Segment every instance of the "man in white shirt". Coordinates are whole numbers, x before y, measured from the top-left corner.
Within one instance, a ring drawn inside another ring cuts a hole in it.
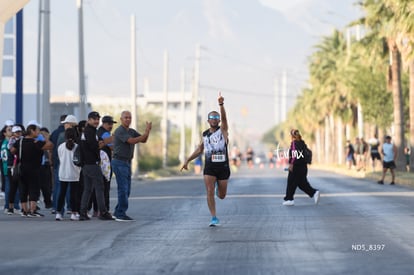
[[[381,151],[383,156],[383,172],[382,177],[380,181],[378,181],[378,184],[384,184],[384,179],[387,171],[389,168],[392,176],[391,186],[392,185],[394,185],[395,176],[395,172],[394,171],[396,167],[395,163],[397,156],[397,147],[393,144],[391,143],[391,139],[390,135],[385,137],[385,142],[382,147]]]

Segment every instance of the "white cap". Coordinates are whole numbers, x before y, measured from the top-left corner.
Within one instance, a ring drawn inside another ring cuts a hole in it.
[[[13,126],[15,124],[14,121],[9,119],[10,120],[6,120],[4,124],[6,125],[4,126]]]
[[[22,129],[21,127],[16,125],[17,126],[13,126],[12,129],[12,133],[18,132],[23,130]]]
[[[36,120],[33,120],[29,121],[30,122],[26,125],[29,126],[30,125],[34,125],[38,127],[41,127],[40,122],[39,124]]]
[[[66,120],[61,121],[62,125],[64,123],[71,123],[78,124],[78,120],[77,119],[74,115],[67,115],[65,119]]]

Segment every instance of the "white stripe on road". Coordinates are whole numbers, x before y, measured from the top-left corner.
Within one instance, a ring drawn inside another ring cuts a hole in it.
[[[403,197],[414,197],[414,192],[350,192],[346,193],[322,193],[320,197],[349,197],[356,196],[361,197],[366,196],[370,197],[373,196],[384,197],[382,196]],[[205,199],[206,197],[205,195],[191,196],[171,196],[167,195],[165,196],[146,196],[130,197],[129,200],[158,200],[179,199]],[[282,194],[237,194],[233,195],[227,195],[226,198],[282,198],[286,195]],[[305,194],[299,194],[294,197],[309,197]]]

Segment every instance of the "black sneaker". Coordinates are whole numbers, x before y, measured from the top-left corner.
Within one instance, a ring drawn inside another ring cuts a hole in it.
[[[21,214],[22,217],[28,217],[28,213],[24,211],[22,211]]]
[[[116,217],[115,221],[116,219],[116,221],[125,222],[129,222],[136,221],[130,217],[126,215],[122,217]]]
[[[380,184],[384,184],[385,183],[381,180],[376,183]]]
[[[13,215],[14,213],[14,209],[13,208],[9,208],[7,211],[7,215]]]
[[[101,220],[113,220],[112,216],[109,212],[105,212],[105,213],[99,216],[98,218]]]
[[[28,213],[28,215],[26,216],[31,217],[35,217],[33,218],[40,217],[44,217],[44,215],[36,211],[35,211]]]
[[[391,185],[394,185],[395,183],[393,181],[389,184]]]
[[[81,221],[83,221],[90,220],[89,216],[86,214],[80,214],[79,219]]]

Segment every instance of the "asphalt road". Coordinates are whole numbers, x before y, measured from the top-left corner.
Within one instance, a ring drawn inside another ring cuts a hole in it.
[[[86,222],[56,221],[49,211],[41,210],[47,215],[43,218],[25,218],[0,214],[0,274],[173,274],[388,274],[414,274],[414,189],[403,186],[379,185],[373,182],[311,169],[309,178],[312,185],[322,192],[319,206],[298,189],[294,207],[282,206],[287,174],[281,170],[257,169],[245,169],[233,174],[229,186],[227,199],[217,202],[218,215],[222,226],[213,228],[208,226],[210,217],[206,203],[204,187],[201,176],[190,176],[152,181],[134,181],[128,214],[135,218],[135,222],[126,223],[93,219]],[[116,190],[114,181],[112,190],[113,198]],[[112,206],[117,202],[113,199]]]

